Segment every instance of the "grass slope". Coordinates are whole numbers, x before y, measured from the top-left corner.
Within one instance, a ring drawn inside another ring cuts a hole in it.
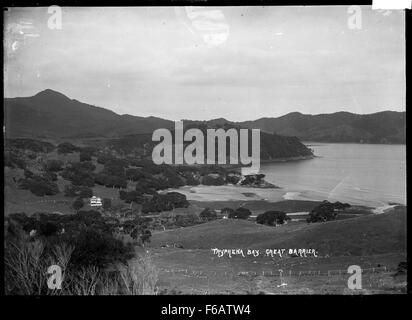
[[[151,247],[175,243],[182,244],[185,249],[209,249],[214,247],[231,249],[236,248],[251,248],[255,249],[278,248],[315,248],[322,256],[327,254],[335,256],[350,255],[369,255],[393,252],[402,252],[406,250],[406,207],[400,207],[395,210],[384,214],[363,216],[351,219],[314,224],[291,224],[275,228],[256,224],[252,222],[239,220],[218,220],[208,223],[153,235]]]

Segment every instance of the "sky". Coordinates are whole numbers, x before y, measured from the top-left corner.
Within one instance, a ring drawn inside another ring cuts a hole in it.
[[[55,14],[46,7],[34,8],[10,8],[5,14],[4,73],[6,97],[31,96],[47,88],[58,91],[73,99],[112,110],[117,113],[141,116],[155,116],[173,120],[186,119],[206,120],[223,117],[233,121],[251,120],[263,117],[277,117],[295,111],[307,114],[329,113],[343,111],[365,114],[386,110],[405,111],[405,31],[403,11],[372,10],[370,6],[363,6],[348,10],[348,6],[327,7],[179,7],[91,8],[61,7],[61,28],[49,28],[56,25]]]

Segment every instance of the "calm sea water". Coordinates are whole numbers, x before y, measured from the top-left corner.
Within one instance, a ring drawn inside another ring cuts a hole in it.
[[[391,202],[406,204],[406,145],[350,144],[314,143],[308,145],[318,157],[311,160],[307,160],[279,163],[261,164],[261,170],[266,176],[266,180],[284,188],[287,193],[284,199],[307,199],[337,201],[342,201],[360,205],[375,206],[384,206]]]

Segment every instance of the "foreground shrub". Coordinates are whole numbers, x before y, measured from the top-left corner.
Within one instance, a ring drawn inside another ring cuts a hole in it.
[[[5,241],[4,250],[5,284],[5,293],[15,295],[36,295],[53,294],[57,293],[47,288],[47,279],[48,275],[47,270],[50,265],[59,265],[62,270],[62,278],[64,280],[73,248],[64,244],[55,246],[50,250],[45,250],[45,245],[41,240],[29,241],[25,235],[21,234],[13,239],[7,238]]]
[[[125,294],[132,295],[153,295],[157,292],[156,288],[156,284],[158,279],[158,273],[149,255],[146,254],[126,264],[119,266],[121,283],[125,290]]]
[[[157,276],[156,270],[145,257],[138,259],[131,265],[126,264],[134,255],[134,249],[113,236],[113,227],[105,223],[105,219],[97,211],[81,211],[74,215],[50,215],[41,213],[28,217],[22,213],[10,215],[5,219],[5,293],[13,295],[44,295],[55,294],[84,295],[107,294],[127,294],[134,293],[145,294],[154,293]],[[47,269],[52,265],[59,265],[62,269],[62,290],[50,290],[47,286]],[[20,225],[28,222],[37,226],[39,232],[29,236]],[[108,266],[116,266],[120,263],[122,268],[110,272],[106,271]],[[59,232],[55,233],[57,227]]]
[[[42,240],[31,241],[27,237],[23,236],[14,239],[7,238],[5,242],[5,255],[4,259],[5,273],[5,295],[90,295],[157,294],[156,282],[158,278],[158,273],[149,256],[144,255],[129,262],[118,265],[114,271],[110,272],[96,266],[91,265],[73,269],[73,254],[75,254],[75,248],[64,243],[52,246],[49,250]],[[62,270],[62,278],[61,289],[49,289],[47,283],[49,275],[47,272],[50,265],[58,265]]]
[[[91,227],[88,227],[81,230],[79,234],[66,241],[75,248],[72,255],[72,263],[77,267],[87,267],[94,266],[102,268],[115,261],[123,261],[130,255],[129,248],[124,246],[121,240],[114,238],[111,234],[102,232]]]

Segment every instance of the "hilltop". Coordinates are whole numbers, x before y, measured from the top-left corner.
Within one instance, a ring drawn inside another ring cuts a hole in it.
[[[152,117],[142,117],[127,115],[120,115],[107,109],[87,104],[74,99],[71,99],[63,94],[49,89],[47,89],[31,97],[6,98],[4,101],[5,111],[6,137],[66,138],[111,137],[129,134],[149,133],[158,128],[173,128],[173,122],[168,120]]]

